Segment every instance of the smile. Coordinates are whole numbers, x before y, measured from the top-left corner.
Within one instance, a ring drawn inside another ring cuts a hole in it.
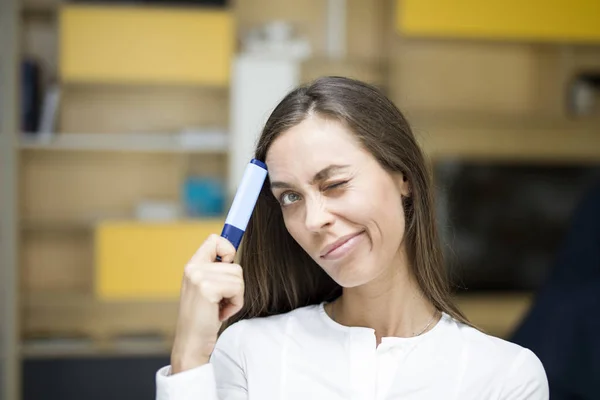
[[[333,243],[325,247],[321,253],[320,257],[325,260],[334,260],[341,259],[355,249],[360,242],[364,236],[365,231],[360,231],[360,232],[347,235],[339,239]]]

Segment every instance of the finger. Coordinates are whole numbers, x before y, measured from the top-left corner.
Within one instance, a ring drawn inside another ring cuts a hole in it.
[[[217,256],[220,256],[222,260],[226,260],[226,262],[230,262],[234,259],[236,251],[234,246],[226,239],[216,234],[211,234],[202,244],[193,256],[192,255],[191,263],[197,264],[202,263],[210,263],[215,262]]]
[[[203,280],[198,287],[208,287],[217,286],[221,284],[231,283],[239,285],[244,285],[243,279],[238,276],[230,274],[226,274],[210,272],[206,272],[208,273],[203,273]]]
[[[190,263],[185,268],[183,279],[183,284],[187,286],[189,284],[196,287],[201,291],[205,291],[211,288],[213,284],[223,281],[238,282],[244,283],[242,269],[240,265],[236,264],[225,264],[217,263],[201,265],[198,265]]]
[[[243,290],[235,295],[235,296],[225,299],[221,304],[219,312],[219,320],[223,321],[229,318],[237,313],[242,309],[244,302],[244,292]]]
[[[207,295],[209,301],[216,303],[220,303],[225,299],[227,304],[235,306],[241,306],[243,302],[244,285],[243,281],[237,280],[232,280],[230,281],[226,281],[214,282],[214,286],[215,291]]]
[[[217,263],[219,264],[213,264],[207,265],[204,269],[208,275],[209,274],[226,275],[235,277],[239,279],[243,279],[243,272],[242,267],[238,264],[231,263],[227,264]]]
[[[241,296],[243,296],[244,290],[244,282],[239,280],[233,280],[231,281],[226,281],[222,282],[221,289],[221,294],[223,299],[227,299],[230,303],[235,304],[239,304]]]
[[[218,303],[223,299],[227,299],[235,297],[238,293],[244,291],[244,281],[236,276],[225,274],[209,273],[199,270],[189,276],[189,281],[198,293],[212,303]]]
[[[188,281],[194,285],[198,285],[207,280],[218,280],[222,277],[228,277],[234,280],[244,280],[242,267],[238,264],[217,263],[201,264],[195,264],[191,262],[184,268],[183,281]]]
[[[219,257],[222,263],[233,263],[236,254],[236,250],[233,244],[229,240],[224,238],[220,236],[217,236],[217,255],[215,258]]]

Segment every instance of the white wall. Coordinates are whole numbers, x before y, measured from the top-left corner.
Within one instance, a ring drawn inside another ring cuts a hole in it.
[[[232,200],[241,179],[247,163],[252,159],[255,146],[265,123],[273,109],[288,92],[298,85],[300,78],[300,70],[298,61],[282,58],[271,58],[262,56],[240,55],[235,60],[232,68],[230,124],[230,140],[228,192],[228,196]]]

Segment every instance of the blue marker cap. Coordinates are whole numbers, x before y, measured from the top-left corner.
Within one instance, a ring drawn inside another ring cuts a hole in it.
[[[242,180],[237,190],[222,231],[221,236],[229,240],[237,250],[241,242],[242,237],[244,233],[267,175],[267,169],[266,164],[256,159],[252,159],[247,166],[243,175]]]

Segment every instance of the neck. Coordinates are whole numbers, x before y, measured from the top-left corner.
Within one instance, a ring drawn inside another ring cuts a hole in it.
[[[412,337],[425,332],[435,325],[439,314],[430,301],[426,299],[417,283],[410,272],[406,263],[401,263],[390,268],[383,274],[367,284],[351,288],[344,288],[342,296],[330,305],[329,313],[333,316],[338,323],[348,326],[360,326],[374,329],[378,345],[383,337]]]

